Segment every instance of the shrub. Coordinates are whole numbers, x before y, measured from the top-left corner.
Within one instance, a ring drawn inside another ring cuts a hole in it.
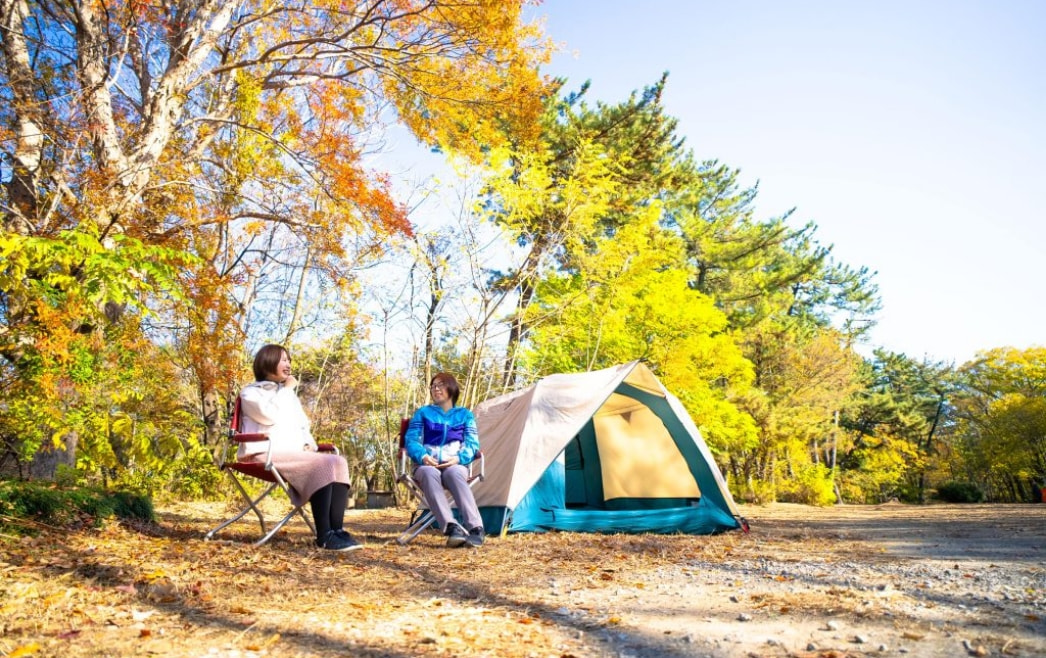
[[[740,501],[745,503],[758,504],[770,503],[776,501],[776,490],[773,484],[761,480],[755,479],[744,485],[731,484],[731,494],[736,501]]]
[[[151,497],[127,491],[117,491],[112,494],[113,508],[113,514],[119,519],[133,519],[151,522],[155,521],[155,512]]]
[[[902,483],[897,490],[897,495],[901,502],[913,504],[918,504],[924,502],[923,499],[924,492],[922,488],[916,484],[908,483]]]
[[[865,490],[861,487],[859,482],[853,482],[854,478],[850,477],[845,472],[839,476],[839,488],[841,499],[839,502],[850,504],[863,504],[867,502]]]
[[[801,468],[795,473],[793,478],[787,481],[779,487],[778,500],[782,502],[789,502],[819,506],[829,506],[836,502],[832,472],[822,464],[811,464]]]
[[[33,523],[37,523],[60,527],[100,526],[104,520],[114,517],[125,520],[156,521],[152,501],[148,496],[126,490],[112,491],[89,487],[61,487],[54,484],[26,481],[0,482],[0,527],[7,531],[24,532],[32,528]]]
[[[943,484],[937,488],[937,497],[944,502],[957,503],[977,503],[983,501],[985,495],[976,484],[969,482],[960,482],[952,481]]]

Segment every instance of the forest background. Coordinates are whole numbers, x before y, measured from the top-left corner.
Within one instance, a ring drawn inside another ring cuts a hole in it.
[[[1007,502],[1036,500],[1046,483],[1046,348],[988,347],[969,363],[953,364],[876,349],[869,357],[858,352],[882,306],[873,271],[836,260],[814,223],[754,212],[758,188],[741,184],[736,167],[689,148],[662,102],[667,76],[616,102],[589,100],[586,84],[553,78],[542,72],[554,47],[520,2],[492,0],[458,3],[416,0],[146,3],[135,1],[0,0],[0,211],[0,435],[4,476],[135,488],[154,495],[207,498],[223,486],[213,462],[224,435],[229,401],[249,379],[252,351],[268,341],[288,345],[317,438],[336,443],[349,460],[357,492],[392,489],[398,419],[425,402],[426,382],[438,370],[457,374],[466,407],[554,372],[577,372],[643,358],[692,413],[738,501],[845,502],[924,501],[930,497]],[[403,130],[443,157],[456,173],[403,192],[376,165],[392,131]],[[457,201],[438,226],[414,220],[434,192]]]

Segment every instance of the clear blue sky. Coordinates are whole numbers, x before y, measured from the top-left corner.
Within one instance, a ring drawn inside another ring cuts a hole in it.
[[[592,80],[590,98],[614,102],[670,72],[664,103],[698,158],[718,160],[741,171],[744,185],[760,184],[757,213],[764,219],[795,208],[794,223],[816,222],[820,243],[833,245],[837,260],[873,270],[885,305],[870,343],[917,358],[964,362],[982,348],[1046,346],[1046,224],[1041,201],[1046,185],[1046,2],[1036,0],[883,2],[679,0],[548,0],[531,12],[546,19],[546,31],[562,48],[546,72],[568,78],[570,88]]]

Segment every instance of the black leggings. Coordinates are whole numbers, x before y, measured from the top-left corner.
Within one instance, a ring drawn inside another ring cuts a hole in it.
[[[331,530],[339,530],[343,528],[343,521],[348,499],[349,487],[343,483],[336,482],[327,485],[314,493],[310,498],[310,503],[318,539],[323,540]]]

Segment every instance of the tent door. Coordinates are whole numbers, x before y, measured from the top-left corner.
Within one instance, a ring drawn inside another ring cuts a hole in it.
[[[564,449],[565,473],[565,500],[567,508],[601,509],[605,507],[600,458],[596,438],[594,425],[590,419]]]
[[[565,466],[565,503],[567,507],[587,507],[587,499],[584,475],[584,459],[578,439],[574,437],[568,444],[564,450]]]

